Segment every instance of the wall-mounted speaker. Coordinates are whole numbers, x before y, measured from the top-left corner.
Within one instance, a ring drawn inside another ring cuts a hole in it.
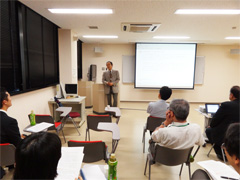
[[[103,53],[103,49],[100,47],[94,47],[94,52],[97,53]]]
[[[240,49],[230,49],[230,54],[240,54]]]

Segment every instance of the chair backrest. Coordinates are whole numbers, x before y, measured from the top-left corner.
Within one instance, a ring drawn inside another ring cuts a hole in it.
[[[77,146],[84,147],[84,155],[83,162],[88,163],[95,162],[101,160],[106,160],[106,147],[105,142],[99,141],[75,141],[72,140],[68,141],[68,147],[75,147]]]
[[[6,166],[11,165],[15,163],[15,151],[16,149],[14,145],[12,144],[6,143],[4,144],[0,144],[0,166]]]
[[[35,118],[36,123],[46,122],[49,123],[54,124],[54,118],[53,120],[52,116],[48,115],[43,115],[37,114],[36,113]],[[48,130],[56,130],[55,125],[50,127],[49,126]],[[28,115],[29,119],[30,121],[30,115]]]
[[[161,123],[165,121],[166,119],[165,118],[161,118],[150,116],[149,116],[147,120],[147,127],[146,125],[147,130],[152,131],[154,131],[156,128],[157,127],[161,125]]]
[[[211,180],[211,179],[207,173],[206,171],[205,173],[205,171],[201,169],[197,169],[193,174],[191,178],[191,180]]]
[[[112,122],[111,116],[107,115],[88,115],[87,118],[87,128],[90,129],[97,131],[101,131],[97,129],[98,123],[101,122]]]
[[[190,157],[193,147],[186,149],[172,149],[164,147],[157,145],[156,146],[155,153],[156,151],[155,157],[155,161],[168,166],[172,166],[179,165],[183,163],[188,163],[190,161]]]

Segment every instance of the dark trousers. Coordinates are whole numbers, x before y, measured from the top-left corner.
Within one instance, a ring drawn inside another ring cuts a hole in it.
[[[221,145],[220,144],[213,141],[212,136],[212,128],[207,128],[206,131],[207,138],[208,138],[210,143],[213,144],[215,143],[214,147],[213,147],[215,151],[216,154],[222,156]]]
[[[118,93],[114,93],[112,92],[109,94],[107,94],[107,98],[108,104],[109,105],[112,107],[117,107]],[[113,106],[112,103],[112,98],[110,97],[113,97]]]

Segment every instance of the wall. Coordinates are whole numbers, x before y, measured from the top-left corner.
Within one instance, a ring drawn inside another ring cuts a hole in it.
[[[230,49],[236,49],[236,46],[220,45],[198,45],[197,56],[205,56],[205,71],[204,84],[200,85],[195,85],[195,90],[173,90],[173,94],[170,100],[174,98],[182,98],[186,99],[191,102],[220,102],[228,100],[229,90],[232,85],[240,85],[240,60],[239,55],[230,55]],[[135,44],[87,44],[83,43],[83,80],[87,81],[87,74],[90,64],[97,64],[97,78],[96,83],[101,83],[102,74],[103,72],[102,67],[106,68],[105,63],[109,60],[113,62],[113,69],[119,70],[121,79],[119,84],[120,86],[120,101],[153,101],[157,100],[157,96],[158,90],[134,89],[134,84],[122,84],[122,55],[135,55]],[[103,49],[103,53],[94,53],[94,47],[100,47]]]
[[[50,114],[49,105],[48,106],[48,101],[55,96],[56,92],[56,88],[54,87],[50,87],[46,88],[30,92],[18,95],[15,95],[11,97],[12,101],[12,106],[7,110],[8,115],[16,119],[17,119],[21,134],[22,132],[23,134],[23,130],[29,123],[28,114],[30,114],[31,110],[33,110],[35,114]]]
[[[74,32],[73,34],[72,30],[66,29],[59,29],[59,58],[60,78],[60,82],[65,83],[63,84],[70,83],[77,83],[77,39],[74,38]]]

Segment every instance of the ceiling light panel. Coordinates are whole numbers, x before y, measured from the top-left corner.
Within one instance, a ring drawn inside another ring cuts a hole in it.
[[[118,36],[112,35],[103,35],[105,36],[99,35],[83,35],[83,38],[91,38],[100,39],[98,38],[103,39],[114,39],[118,38]]]
[[[179,9],[175,11],[175,14],[205,14],[212,15],[210,14],[215,15],[229,15],[240,14],[240,10],[238,9]]]
[[[111,9],[48,9],[51,13],[64,14],[112,14],[113,12],[113,10]]]
[[[227,37],[224,39],[235,40],[240,40],[240,37]]]
[[[152,38],[157,39],[188,39],[191,37],[185,36],[155,36]]]

